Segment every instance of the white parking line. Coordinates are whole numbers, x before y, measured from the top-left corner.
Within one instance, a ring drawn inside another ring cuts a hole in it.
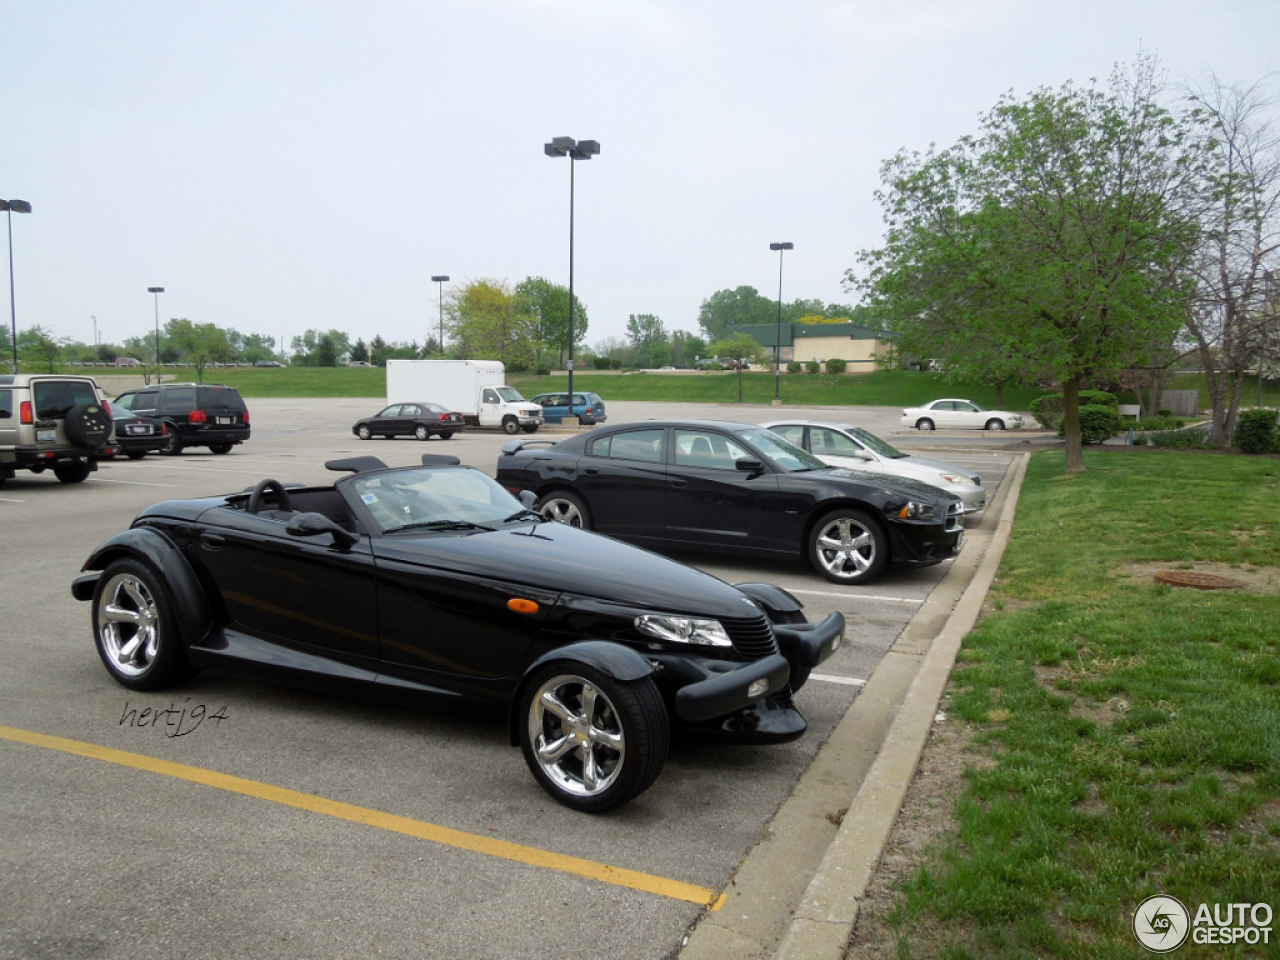
[[[843,685],[856,686],[860,687],[865,685],[867,681],[863,679],[820,674],[811,674],[809,680],[819,680]]]
[[[793,594],[822,597],[843,600],[864,600],[888,602],[918,604],[923,603],[922,599],[907,598],[878,595],[853,594],[797,589],[787,587],[788,592]]]
[[[177,484],[150,483],[134,481],[114,480],[96,477],[92,479],[94,483],[108,483],[124,485],[133,485],[149,487],[175,488]]]

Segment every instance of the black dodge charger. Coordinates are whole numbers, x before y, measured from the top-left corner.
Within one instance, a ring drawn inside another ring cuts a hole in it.
[[[927,566],[955,556],[963,540],[962,501],[935,487],[909,479],[833,468],[763,427],[733,422],[653,420],[593,430],[559,442],[530,438],[506,443],[498,460],[496,477],[510,492],[533,492],[538,510],[553,519],[653,548],[674,547],[807,559],[818,573],[838,584],[863,584],[876,578],[889,562]]]
[[[97,652],[113,678],[129,689],[157,689],[180,682],[199,668],[233,669],[322,689],[342,687],[389,701],[454,705],[486,702],[507,710],[512,744],[519,744],[535,778],[557,801],[581,811],[602,811],[629,801],[651,785],[664,765],[672,726],[729,741],[778,744],[802,736],[807,726],[792,699],[814,668],[834,652],[845,634],[841,614],[810,624],[796,598],[774,585],[749,583],[733,586],[658,555],[543,518],[484,474],[452,457],[426,455],[422,465],[390,469],[372,456],[329,462],[328,468],[346,474],[330,486],[287,486],[270,479],[237,494],[154,504],[94,551],[71,588],[76,599],[90,601]]]

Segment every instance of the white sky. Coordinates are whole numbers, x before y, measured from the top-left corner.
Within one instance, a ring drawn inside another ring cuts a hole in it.
[[[748,284],[776,298],[779,260],[768,243],[789,240],[782,297],[853,303],[840,283],[859,250],[881,239],[878,166],[897,151],[955,143],[1003,93],[1106,78],[1115,62],[1132,63],[1140,49],[1157,54],[1171,78],[1255,82],[1280,65],[1280,3],[1270,0],[441,0],[0,0],[0,198],[29,200],[34,214],[12,216],[18,324],[81,340],[115,342],[154,330],[152,285],[164,286],[159,313],[289,340],[309,328],[345,330],[354,339],[418,340],[437,329],[437,287],[430,278],[568,281],[569,160],[544,157],[542,144],[559,135],[600,141],[601,155],[576,165],[575,293],[589,310],[588,344],[623,335],[629,313],[656,313],[668,329],[695,331],[698,308],[714,291]]]

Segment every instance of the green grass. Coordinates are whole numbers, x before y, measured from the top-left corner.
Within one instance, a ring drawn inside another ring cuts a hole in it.
[[[981,384],[949,383],[938,373],[880,369],[871,373],[838,375],[782,374],[780,390],[784,405],[807,406],[911,406],[942,397],[965,397],[988,407],[1027,411],[1033,398],[1052,391],[1006,386],[1002,403],[997,403],[993,386]],[[320,397],[324,396],[385,397],[385,368],[229,368],[207,368],[203,380],[234,386],[247,397]],[[739,398],[738,375],[729,371],[667,374],[635,372],[604,373],[584,371],[575,373],[575,389],[596,392],[607,401],[625,401],[736,403]],[[742,400],[749,404],[770,404],[775,394],[775,376],[769,371],[752,371],[742,374]],[[567,375],[540,377],[512,373],[506,379],[528,398],[543,392],[567,390]],[[1203,376],[1179,377],[1174,385],[1178,389],[1201,389],[1202,406],[1207,404]],[[123,372],[110,368],[65,368],[61,372],[108,376]],[[1271,381],[1264,396],[1270,405],[1280,406],[1280,392]],[[182,369],[175,373],[180,379],[197,379],[194,370]],[[165,379],[174,379],[175,370],[165,369]],[[1245,401],[1249,402],[1253,395],[1246,388]]]
[[[779,387],[785,405],[810,406],[876,405],[891,406],[911,406],[941,397],[964,397],[989,407],[996,406],[994,389],[988,385],[948,384],[939,374],[904,371],[877,371],[860,375],[783,374]],[[739,375],[732,372],[707,372],[668,374],[575,372],[575,390],[593,391],[608,400],[736,403],[739,396]],[[770,404],[776,394],[774,373],[750,371],[741,374],[742,400],[750,404]],[[527,397],[543,392],[567,389],[567,376],[509,378]],[[1004,407],[1024,411],[1041,391],[1007,387],[1004,392]]]
[[[994,389],[986,385],[948,384],[938,374],[903,371],[878,371],[861,375],[783,374],[780,387],[784,404],[811,406],[872,405],[909,406],[946,396],[966,397],[988,407],[996,407]],[[223,367],[206,369],[203,381],[231,385],[247,397],[386,397],[385,368],[245,368]],[[595,392],[608,401],[625,401],[738,403],[738,376],[730,372],[683,373],[677,374],[575,372],[575,390]],[[775,394],[775,378],[771,372],[747,372],[742,375],[743,403],[770,404]],[[506,381],[530,398],[540,393],[567,390],[567,375],[541,377],[509,374]],[[1006,387],[1004,407],[1024,411],[1041,391]],[[197,379],[194,369],[164,370],[165,379]],[[117,374],[115,369],[69,368],[65,371],[101,376]]]
[[[314,368],[221,368],[207,369],[204,373],[204,382],[221,383],[234,387],[247,398],[260,397],[366,397],[384,399],[386,395],[386,377],[384,368],[312,367]],[[194,371],[183,371],[178,375],[183,379],[196,380]],[[165,370],[165,380],[172,379],[172,372]]]
[[[904,882],[894,917],[900,956],[968,958],[1100,958],[1145,956],[1128,926],[1135,906],[1148,894],[1176,896],[1194,912],[1199,904],[1280,901],[1280,596],[1260,592],[1181,590],[1123,574],[1130,564],[1155,563],[1176,569],[1212,562],[1244,569],[1280,567],[1280,538],[1275,507],[1280,500],[1280,461],[1186,453],[1086,452],[1086,473],[1065,476],[1061,451],[1034,455],[1019,502],[1015,528],[991,597],[997,609],[966,639],[947,694],[946,713],[973,735],[973,756],[955,812],[959,832],[934,845],[925,863]],[[1179,956],[1280,956],[1275,928],[1271,944],[1245,954],[1186,943]]]
[[[963,396],[987,406],[994,406],[994,390],[980,385],[950,386],[934,374],[902,371],[880,371],[863,375],[783,375],[780,392],[786,405],[873,405],[908,406],[945,396]],[[219,368],[207,371],[204,379],[233,385],[247,397],[302,396],[385,396],[385,370],[380,368],[318,368],[254,369]],[[731,403],[738,402],[738,376],[731,373],[654,374],[650,373],[582,373],[574,373],[575,390],[595,392],[608,401],[625,401]],[[743,402],[768,405],[774,397],[775,383],[772,373],[748,372],[742,375]],[[513,374],[506,379],[526,397],[567,388],[567,375],[540,377]],[[1015,409],[1025,410],[1038,391],[1005,389],[1005,402]]]

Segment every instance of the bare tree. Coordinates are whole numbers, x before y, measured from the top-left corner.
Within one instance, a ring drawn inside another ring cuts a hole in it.
[[[1268,326],[1275,323],[1266,300],[1274,296],[1269,280],[1280,253],[1280,142],[1272,115],[1278,100],[1267,91],[1268,78],[1247,87],[1225,84],[1212,74],[1206,84],[1187,89],[1192,115],[1202,129],[1208,167],[1204,185],[1201,241],[1194,267],[1196,290],[1188,306],[1184,332],[1200,355],[1212,406],[1212,442],[1220,447],[1229,445],[1239,410],[1245,380],[1251,367],[1260,374],[1265,366]]]

